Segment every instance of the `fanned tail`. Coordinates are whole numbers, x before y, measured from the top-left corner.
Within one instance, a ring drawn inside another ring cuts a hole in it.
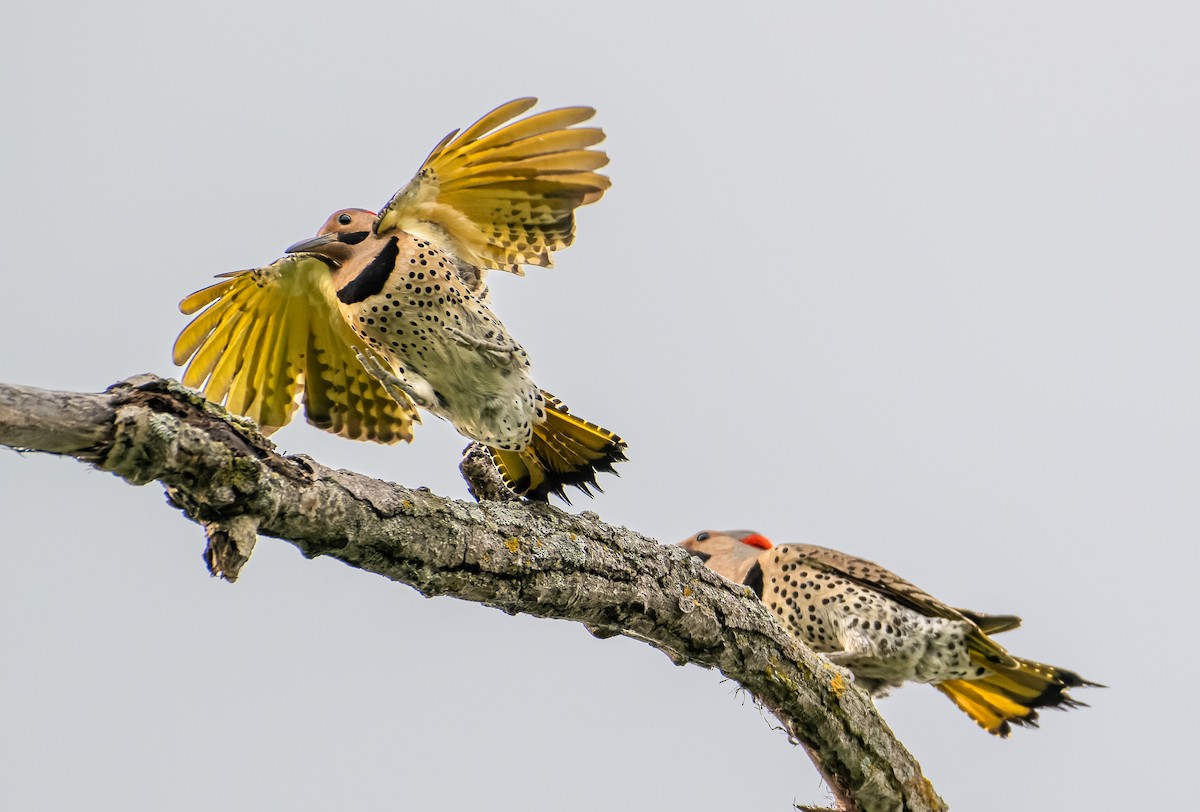
[[[1046,707],[1064,710],[1087,705],[1074,699],[1067,693],[1067,689],[1077,687],[1104,687],[1065,669],[1013,657],[1016,663],[1015,667],[998,667],[990,663],[985,666],[993,673],[975,680],[963,679],[946,681],[935,686],[990,734],[1006,737],[1011,734],[1011,724],[1033,727],[1038,727],[1038,714],[1036,709]]]
[[[601,491],[595,480],[596,472],[616,473],[611,466],[625,460],[626,442],[608,430],[570,414],[566,406],[553,396],[543,392],[546,405],[546,419],[534,427],[531,443],[520,452],[488,448],[505,481],[513,491],[532,500],[546,501],[551,492],[570,503],[563,489],[570,484],[592,497],[591,487]]]

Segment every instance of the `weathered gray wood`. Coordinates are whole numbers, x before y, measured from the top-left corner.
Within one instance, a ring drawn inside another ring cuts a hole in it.
[[[163,482],[172,501],[206,529],[210,569],[232,581],[248,558],[258,534],[288,540],[309,557],[325,555],[416,588],[425,595],[450,595],[516,613],[580,621],[599,636],[622,634],[647,642],[679,664],[690,663],[717,669],[740,684],[776,716],[794,739],[803,744],[846,810],[941,810],[946,808],[913,759],[878,716],[870,699],[824,660],[796,643],[773,621],[753,593],[724,580],[677,548],[667,547],[627,529],[606,525],[594,514],[571,515],[548,505],[514,501],[467,503],[325,467],[307,457],[283,457],[250,425],[173,383],[153,376],[138,376],[95,395],[44,391],[0,384],[0,444],[75,456],[137,484]]]
[[[52,453],[77,455],[100,444],[112,431],[113,409],[110,399],[92,394],[51,391],[14,385],[2,384],[0,388],[0,441],[13,448],[25,448]]]

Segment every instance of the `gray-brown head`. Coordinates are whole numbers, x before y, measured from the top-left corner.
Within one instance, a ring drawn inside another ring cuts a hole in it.
[[[318,232],[316,237],[298,242],[287,248],[285,253],[316,253],[330,258],[339,263],[346,263],[354,254],[357,246],[373,234],[374,225],[377,218],[376,213],[361,209],[350,208],[338,211],[329,217]]]
[[[678,545],[703,561],[708,567],[729,580],[755,587],[754,580],[760,585],[755,589],[761,589],[761,569],[756,580],[753,576],[759,558],[765,550],[772,549],[773,545],[767,538],[752,530],[731,530],[727,531],[703,531],[695,534]]]

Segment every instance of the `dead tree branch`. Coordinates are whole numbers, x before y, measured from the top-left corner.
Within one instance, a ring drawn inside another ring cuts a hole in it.
[[[626,634],[661,650],[677,664],[693,663],[720,671],[759,700],[807,750],[845,809],[925,811],[946,809],[915,761],[877,714],[870,700],[823,660],[789,638],[750,591],[730,584],[678,549],[663,546],[632,531],[604,524],[595,514],[570,515],[549,505],[509,501],[467,503],[325,467],[306,457],[282,457],[252,426],[170,381],[147,375],[124,381],[99,394],[57,392],[0,384],[0,444],[74,457],[138,485],[161,481],[173,503],[204,528],[209,541],[207,559],[213,572],[234,580],[260,534],[287,540],[309,557],[324,555],[411,586],[425,595],[449,595],[515,613],[580,621],[599,636]]]

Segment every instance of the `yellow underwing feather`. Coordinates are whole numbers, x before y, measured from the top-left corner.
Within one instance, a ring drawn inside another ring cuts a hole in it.
[[[595,115],[590,107],[573,107],[547,111],[512,121],[535,104],[533,99],[518,99],[497,108],[460,133],[446,137],[431,153],[415,177],[380,211],[374,230],[379,234],[398,229],[445,246],[455,257],[481,269],[503,269],[519,274],[521,264],[552,266],[553,252],[570,245],[575,234],[574,209],[599,199],[611,184],[608,178],[595,172],[607,163],[607,155],[592,148],[605,138],[601,129],[574,127]]]
[[[388,443],[412,439],[411,424],[418,420],[413,403],[394,400],[362,366],[353,350],[366,347],[343,319],[337,307],[328,263],[310,254],[292,254],[264,268],[227,274],[225,280],[184,298],[180,309],[191,315],[204,308],[181,333],[172,352],[176,363],[189,364],[182,377],[184,384],[202,390],[207,397],[254,420],[268,433],[286,424],[298,407],[297,396],[301,395],[309,422],[349,438]]]
[[[243,350],[248,338],[253,332],[254,322],[248,319],[242,319],[231,327],[232,339],[229,344],[220,349],[221,354],[203,391],[207,397],[219,403],[225,402],[234,379],[243,363]]]
[[[526,112],[536,105],[537,101],[536,97],[522,97],[503,104],[483,116],[473,124],[464,130],[458,140],[463,141],[472,141],[485,133]],[[430,155],[431,160],[441,150],[435,150],[435,153]],[[451,139],[447,138],[443,141],[442,147]]]
[[[446,135],[431,151],[425,160],[422,165],[428,164],[432,160],[441,153],[445,146],[449,143],[458,135],[460,131],[456,129]]]
[[[232,412],[249,416],[257,422],[266,424],[261,410],[251,408],[254,402],[263,350],[264,336],[275,313],[274,307],[254,315],[244,341],[245,351],[239,354],[243,360],[235,369],[227,397],[227,406]]]
[[[210,378],[226,347],[231,346],[235,333],[243,333],[249,326],[247,322],[234,319],[230,319],[216,325],[215,329],[210,330],[192,343],[194,345],[184,353],[177,352],[177,365],[186,362],[189,353],[195,355],[182,376],[182,383],[186,386],[197,389],[201,388]]]
[[[300,382],[305,387],[306,409],[306,417],[309,422],[319,428],[329,430],[332,425],[331,412],[335,407],[327,381],[323,381],[323,377],[329,374],[320,362],[320,353],[315,330],[304,330],[305,352],[303,356],[303,371]]]
[[[189,315],[199,310],[214,301],[224,296],[226,291],[237,285],[236,279],[228,279],[215,284],[194,293],[182,300],[179,307],[184,314]],[[223,278],[246,272],[242,271],[234,274],[222,274]]]
[[[524,140],[532,140],[570,127],[592,118],[595,114],[594,108],[578,106],[546,111],[532,115],[480,137],[468,137],[467,132],[448,144],[439,157],[439,162],[449,166],[457,160],[474,160],[475,155]]]
[[[289,391],[289,384],[295,383],[296,375],[288,361],[287,330],[288,310],[295,305],[290,297],[284,301],[272,324],[266,331],[262,351],[262,364],[258,378],[262,387],[256,394],[255,404],[261,416],[262,425],[279,428],[291,419],[289,408],[294,401],[294,391]]]
[[[515,164],[525,160],[582,151],[603,141],[605,137],[600,128],[577,128],[562,130],[485,148],[482,142],[477,142],[469,152],[457,153],[454,159],[438,167],[442,171],[468,165],[475,171],[479,171],[491,165]],[[443,173],[443,186],[448,182]]]
[[[200,346],[219,325],[227,324],[226,315],[228,309],[234,305],[238,296],[237,280],[231,280],[207,288],[183,300],[180,304],[180,311],[189,315],[217,300],[221,300],[218,305],[207,310],[187,325],[176,340],[173,352],[173,360],[176,365],[182,364],[195,353]],[[199,294],[213,294],[202,297]]]

